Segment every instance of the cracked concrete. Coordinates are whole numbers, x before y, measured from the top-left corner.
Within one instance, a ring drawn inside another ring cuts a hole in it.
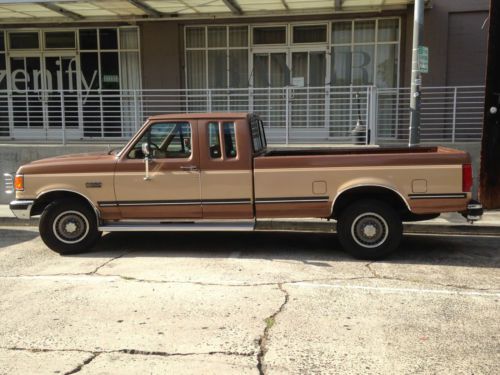
[[[259,340],[259,352],[257,356],[257,369],[259,370],[259,374],[262,375],[266,374],[266,369],[265,356],[268,350],[267,345],[272,327],[276,324],[276,320],[278,316],[284,309],[289,300],[289,294],[284,287],[283,284],[278,284],[278,288],[284,293],[284,298],[283,302],[275,312],[271,315],[265,319],[266,325],[263,333]]]
[[[95,251],[76,256],[61,257],[45,248],[33,228],[0,229],[0,374],[53,373],[69,374],[120,373],[233,373],[237,374],[314,373],[498,373],[500,332],[495,322],[499,317],[500,284],[498,239],[485,237],[471,239],[464,237],[409,236],[405,239],[402,251],[384,261],[367,263],[354,260],[342,253],[334,235],[302,233],[190,233],[106,235]]]

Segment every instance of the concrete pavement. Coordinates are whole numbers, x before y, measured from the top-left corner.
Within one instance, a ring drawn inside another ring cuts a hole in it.
[[[0,374],[97,373],[255,374],[314,373],[350,374],[452,373],[497,374],[500,361],[500,329],[497,323],[500,312],[500,263],[499,242],[497,237],[437,236],[407,235],[401,249],[383,262],[365,262],[354,260],[342,252],[335,235],[328,233],[107,233],[96,249],[86,254],[62,257],[48,250],[39,238],[35,227],[0,227]]]

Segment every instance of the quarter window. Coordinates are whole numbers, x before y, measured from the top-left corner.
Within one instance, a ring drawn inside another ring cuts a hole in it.
[[[221,147],[219,130],[219,126],[217,122],[212,122],[208,124],[208,137],[209,149],[210,157],[213,159],[220,159],[222,156],[221,151]]]
[[[224,145],[225,149],[225,154],[226,158],[233,158],[237,157],[237,151],[235,131],[235,124],[232,122],[229,123],[227,123],[229,122],[223,123]]]

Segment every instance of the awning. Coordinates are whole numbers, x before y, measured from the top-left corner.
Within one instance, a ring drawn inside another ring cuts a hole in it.
[[[254,16],[269,16],[307,14],[325,14],[351,12],[369,12],[405,8],[414,0],[96,0],[92,1],[80,0],[60,0],[56,1],[34,0],[0,0],[0,24],[20,23],[61,22],[78,20],[83,21],[103,21],[181,18],[208,18],[215,17],[220,18]]]

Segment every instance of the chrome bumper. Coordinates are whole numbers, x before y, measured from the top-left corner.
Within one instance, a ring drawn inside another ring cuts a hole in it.
[[[31,200],[15,200],[11,202],[10,202],[9,206],[11,210],[17,218],[22,219],[30,219],[30,215],[32,207],[35,201]]]

